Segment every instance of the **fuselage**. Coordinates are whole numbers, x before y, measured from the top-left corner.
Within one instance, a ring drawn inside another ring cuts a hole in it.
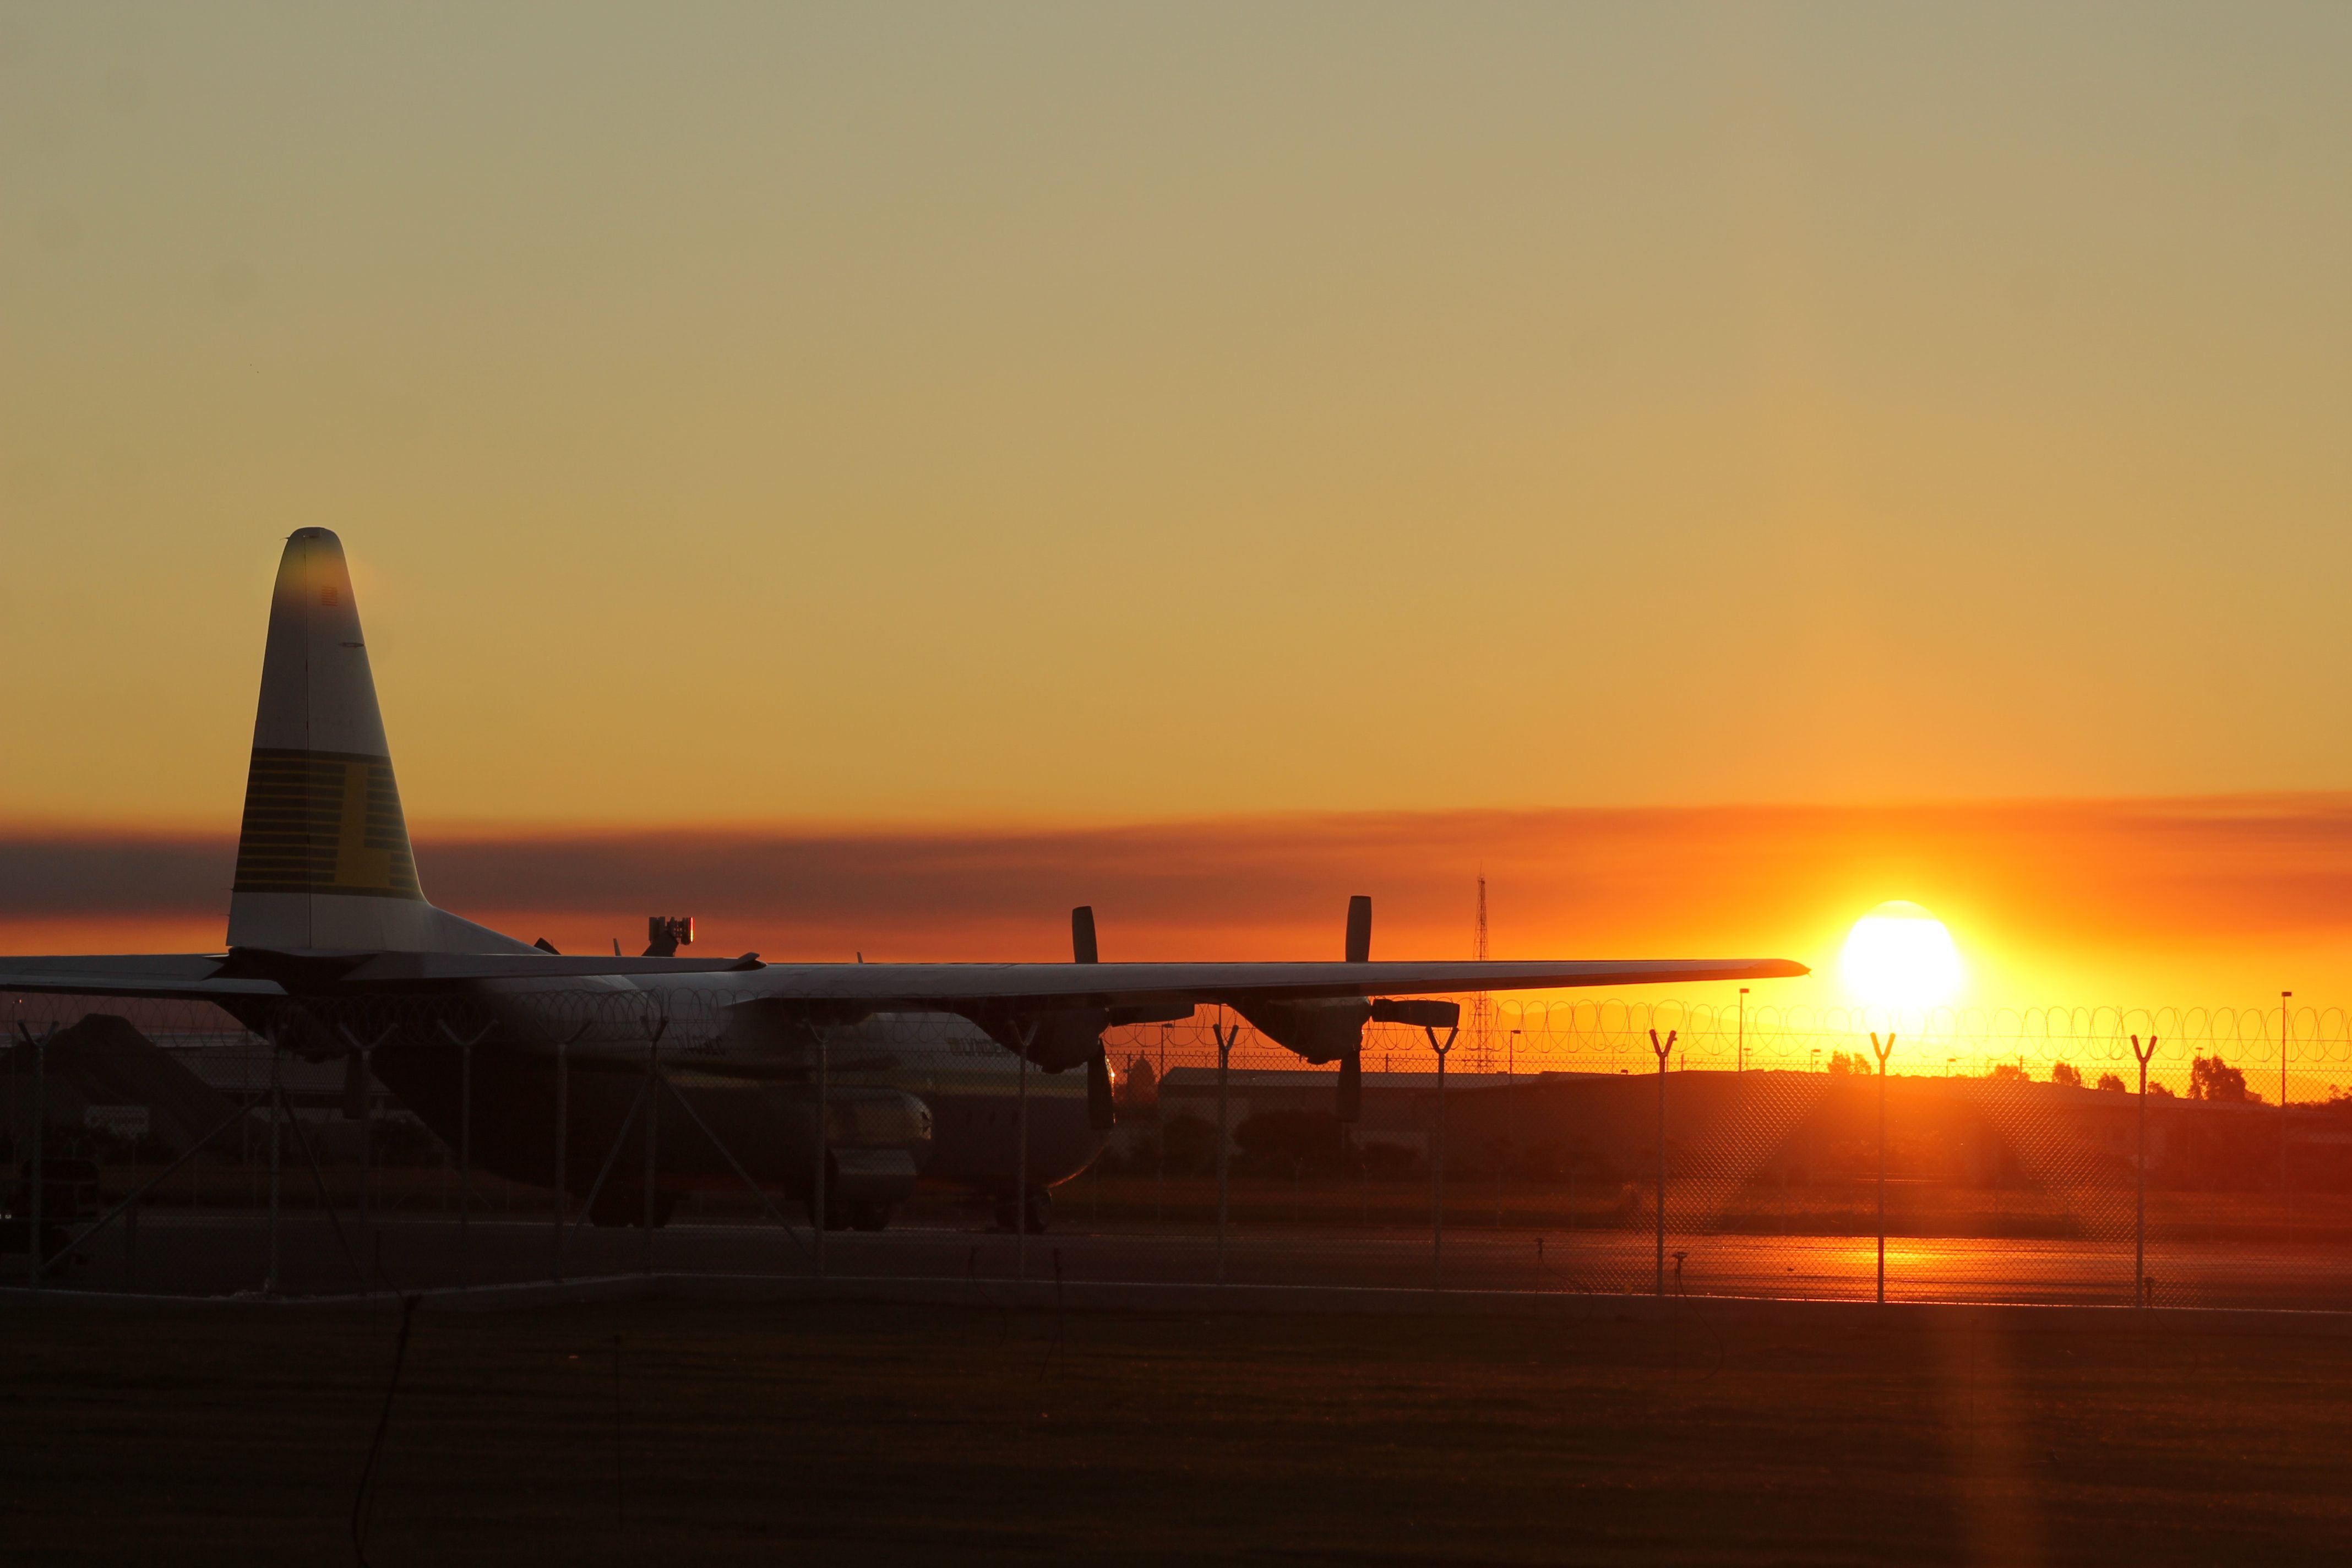
[[[757,985],[758,975],[667,976],[657,990],[624,978],[474,982],[429,998],[387,999],[380,1008],[257,998],[233,1006],[247,1025],[314,1054],[366,1049],[370,1070],[446,1143],[469,1145],[476,1164],[513,1180],[547,1185],[558,1179],[603,1218],[633,1219],[642,1205],[649,1130],[660,1216],[684,1194],[755,1182],[805,1203],[817,1189],[821,1146],[830,1208],[845,1202],[861,1221],[886,1214],[920,1178],[1008,1197],[1023,1185],[1040,1192],[1083,1171],[1105,1141],[1090,1121],[1083,1074],[1029,1068],[971,1022],[950,1013],[886,1013],[827,1023]],[[822,1144],[816,1132],[819,1080],[825,1108]]]

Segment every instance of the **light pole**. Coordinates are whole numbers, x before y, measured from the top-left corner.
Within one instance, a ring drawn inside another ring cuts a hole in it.
[[[1664,1296],[1665,1219],[1667,1170],[1666,1140],[1666,1112],[1667,1059],[1676,1041],[1678,1032],[1670,1030],[1662,1043],[1654,1028],[1648,1031],[1658,1066],[1657,1121],[1657,1170],[1654,1225],[1655,1234],[1655,1295]]]
[[[2144,1049],[2137,1034],[2130,1038],[2139,1070],[2136,1172],[2135,1274],[2134,1288],[2136,1307],[2147,1307],[2148,1293],[2145,1266],[2145,1198],[2146,1176],[2147,1083],[2148,1064],[2158,1046],[2158,1037],[2151,1033]]]
[[[1876,1300],[1883,1305],[1885,1300],[1886,1092],[1887,1064],[1897,1037],[1891,1029],[1882,1046],[1874,1031],[1870,1037],[1878,1064],[1878,1131]]]

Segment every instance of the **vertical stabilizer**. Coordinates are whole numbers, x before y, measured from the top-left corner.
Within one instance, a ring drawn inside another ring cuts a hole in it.
[[[433,909],[421,892],[342,549],[333,531],[299,530],[287,542],[275,585],[229,919],[230,945],[297,950],[487,951],[521,945]]]

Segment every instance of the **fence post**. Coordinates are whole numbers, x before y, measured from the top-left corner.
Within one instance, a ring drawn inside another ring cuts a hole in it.
[[[473,1039],[468,1039],[457,1052],[458,1062],[457,1091],[457,1281],[463,1286],[473,1284]]]
[[[2143,1308],[2148,1304],[2145,1264],[2145,1222],[2147,1102],[2147,1068],[2158,1044],[2158,1037],[2151,1033],[2144,1049],[2137,1036],[2131,1036],[2132,1047],[2138,1065],[2137,1126],[2136,1162],[2136,1200],[2134,1293],[2135,1307]]]
[[[2291,991],[2282,990],[2281,995],[2280,1127],[2282,1195],[2290,1241],[2293,1237],[2293,1216],[2291,1178],[2289,1158],[2291,1123],[2288,1113],[2288,1052],[2291,1041]]]
[[[1447,1059],[1458,1034],[1458,1027],[1449,1027],[1444,1044],[1439,1045],[1434,1026],[1424,1025],[1424,1029],[1437,1059],[1437,1076],[1434,1131],[1432,1145],[1433,1191],[1433,1289],[1444,1289],[1443,1268],[1446,1088]]]
[[[358,1225],[363,1258],[373,1264],[381,1261],[381,1245],[373,1231],[371,1200],[373,1082],[372,1069],[373,1047],[362,1049],[360,1054],[362,1123],[358,1188]],[[381,1268],[377,1268],[375,1283],[381,1284]]]
[[[1015,1237],[1015,1279],[1025,1281],[1027,1237],[1032,1226],[1028,1199],[1029,1146],[1027,1086],[1030,1055],[1043,1021],[1034,1017],[1017,1019],[1012,1024],[1016,1036],[1015,1171],[1011,1215]]]
[[[52,1023],[37,1040],[20,1026],[20,1032],[33,1052],[33,1072],[31,1096],[31,1156],[29,1169],[30,1195],[27,1242],[27,1288],[39,1289],[44,1263],[45,1245],[43,1230],[46,1176],[44,1141],[45,1103],[44,1084],[46,1047],[57,1030]]]
[[[358,1051],[361,1127],[357,1184],[356,1227],[362,1261],[362,1293],[373,1289],[375,1282],[367,1271],[367,1260],[380,1256],[380,1248],[371,1251],[373,1232],[371,1201],[373,1084],[371,1051],[363,1047]]]
[[[1878,1129],[1876,1301],[1883,1305],[1885,1300],[1885,1259],[1886,1095],[1887,1064],[1896,1039],[1895,1034],[1890,1030],[1883,1046],[1874,1031],[1869,1035],[1878,1064]]]
[[[825,1249],[828,1196],[826,1188],[828,1120],[828,1046],[824,1026],[810,1026],[815,1048],[814,1159],[812,1215],[813,1226],[813,1267],[815,1279],[822,1283],[826,1276]]]
[[[444,1019],[438,1023],[445,1036],[459,1046],[461,1058],[461,1106],[459,1154],[460,1191],[459,1247],[461,1286],[470,1286],[470,1135],[472,1094],[471,1055],[474,1046],[488,1037],[493,1026],[485,1027],[471,1037],[461,1040]]]
[[[585,1032],[584,1025],[569,1038],[557,1041],[555,1076],[556,1107],[551,1279],[560,1283],[562,1278],[562,1255],[568,1192],[568,1047]]]
[[[1026,1281],[1026,1240],[1029,1230],[1027,1188],[1029,1142],[1026,1086],[1029,1065],[1027,1051],[1036,1033],[1034,1025],[1023,1033],[1024,1050],[1017,1056],[1016,1080],[1016,1194],[1013,1216],[1016,1238],[1016,1280]]]
[[[1215,1282],[1222,1286],[1226,1280],[1229,1168],[1228,1140],[1228,1087],[1230,1053],[1238,1033],[1238,1023],[1228,1026],[1213,1019],[1212,1029],[1218,1054],[1217,1083],[1216,1170],[1218,1191],[1215,1262]]]
[[[380,1245],[374,1238],[370,1205],[370,1184],[372,1163],[373,1081],[372,1070],[372,1053],[395,1032],[390,1026],[373,1041],[362,1044],[347,1026],[340,1027],[351,1049],[357,1054],[360,1066],[361,1136],[358,1177],[358,1225],[362,1256],[373,1262],[380,1260]],[[380,1267],[374,1283],[383,1284]]]
[[[645,1131],[644,1179],[640,1272],[645,1275],[652,1273],[654,1233],[657,1215],[657,1129],[660,1079],[658,1065],[658,1042],[661,1028],[658,1025],[648,1047],[646,1091],[647,1116]]]
[[[263,1294],[275,1296],[279,1290],[279,1264],[281,1188],[281,1141],[280,1120],[283,1109],[281,1050],[274,1029],[267,1037],[270,1046],[269,1201],[268,1215],[268,1263]]]
[[[1654,1295],[1664,1296],[1665,1219],[1667,1183],[1666,1118],[1667,1060],[1678,1037],[1678,1031],[1670,1030],[1662,1043],[1654,1028],[1648,1031],[1657,1062],[1657,1167],[1654,1224],[1655,1238]]]

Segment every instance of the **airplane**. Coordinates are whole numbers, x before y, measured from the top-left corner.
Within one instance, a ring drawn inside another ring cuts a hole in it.
[[[1104,1031],[1225,1007],[1310,1064],[1334,1065],[1339,1114],[1351,1119],[1365,1026],[1376,1021],[1439,1027],[1459,1017],[1446,994],[1801,976],[1807,967],[1784,959],[1372,963],[1370,900],[1352,900],[1341,962],[1101,963],[1090,908],[1074,911],[1073,963],[811,963],[679,955],[691,922],[655,917],[644,954],[567,955],[461,919],[425,898],[408,835],[344,552],[332,531],[305,527],[287,539],[273,594],[224,952],[0,958],[0,991],[205,1000],[286,1051],[350,1060],[355,1084],[370,1072],[436,1133],[499,1175],[568,1192],[597,1224],[661,1226],[689,1193],[745,1181],[807,1207],[812,1224],[879,1230],[920,1178],[990,1194],[1005,1228],[1043,1229],[1052,1187],[1082,1172],[1102,1149],[1113,1109]]]

